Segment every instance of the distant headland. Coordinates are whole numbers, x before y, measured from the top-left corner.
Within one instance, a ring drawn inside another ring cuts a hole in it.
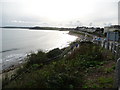
[[[11,26],[3,26],[5,27],[0,27],[1,28],[14,28],[25,29],[29,29],[42,30],[72,30],[76,28],[64,28],[60,27],[62,28],[56,27],[42,27],[38,26],[30,27],[23,27]]]

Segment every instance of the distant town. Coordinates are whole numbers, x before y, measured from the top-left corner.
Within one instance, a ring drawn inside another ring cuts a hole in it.
[[[111,32],[117,31],[120,32],[120,25],[110,25],[112,26],[107,26],[103,28],[99,27],[89,27],[83,26],[79,27],[79,26],[75,28],[65,28],[51,27],[41,27],[37,26],[33,27],[22,27],[10,26],[6,26],[1,28],[16,28],[29,29],[43,30],[62,30],[60,31],[65,30],[73,30],[71,31],[75,30],[73,31],[79,31],[86,32],[99,35],[102,36],[100,35],[105,34],[110,31]]]

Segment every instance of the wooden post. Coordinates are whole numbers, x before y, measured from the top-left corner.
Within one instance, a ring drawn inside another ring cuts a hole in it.
[[[115,51],[114,53],[115,47],[115,42],[113,42],[113,47],[112,52],[114,55]]]
[[[111,53],[113,48],[113,43],[111,43]]]
[[[109,45],[110,45],[108,40],[107,43],[107,48],[109,51]]]
[[[105,41],[103,41],[103,48],[105,48]]]
[[[112,42],[110,42],[110,49],[108,50],[112,51]]]

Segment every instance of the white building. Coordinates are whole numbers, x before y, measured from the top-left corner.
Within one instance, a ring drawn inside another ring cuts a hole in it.
[[[108,32],[109,31],[120,31],[120,25],[111,25],[113,26],[104,27],[104,33]]]

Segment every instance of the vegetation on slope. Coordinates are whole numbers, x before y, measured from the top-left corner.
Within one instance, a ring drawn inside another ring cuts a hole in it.
[[[32,54],[29,56],[28,57],[28,63],[27,63],[22,67],[24,68],[19,69],[17,72],[18,75],[22,73],[23,71],[27,69],[28,71],[24,73],[18,78],[16,80],[12,80],[11,82],[4,86],[4,88],[91,88],[109,88],[114,87],[114,74],[115,66],[114,59],[111,53],[108,51],[92,43],[88,42],[89,43],[84,42],[82,44],[81,42],[79,48],[75,49],[71,54],[67,54],[66,57],[61,58],[56,58],[48,63],[44,63],[49,59],[52,59],[51,55],[55,56],[59,54],[60,55],[63,51],[56,49],[47,53],[47,54],[40,51],[36,54]]]

